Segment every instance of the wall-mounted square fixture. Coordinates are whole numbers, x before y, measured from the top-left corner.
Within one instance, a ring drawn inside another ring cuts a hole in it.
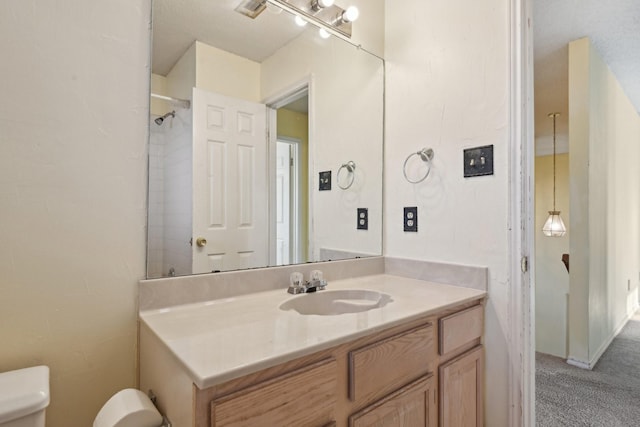
[[[319,191],[326,191],[331,190],[331,171],[321,171],[323,172],[319,172]]]
[[[480,147],[465,149],[463,153],[464,169],[464,177],[471,177],[489,175],[493,175],[493,145],[489,145]]]
[[[368,230],[368,209],[366,208],[357,208],[357,229],[360,230]]]
[[[403,224],[405,232],[418,232],[418,222],[417,207],[404,207]]]

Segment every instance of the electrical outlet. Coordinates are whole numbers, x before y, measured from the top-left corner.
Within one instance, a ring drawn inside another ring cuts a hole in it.
[[[323,172],[319,172],[319,191],[326,191],[331,190],[331,171],[321,171]]]
[[[407,232],[418,232],[418,216],[417,212],[418,208],[416,207],[404,207],[404,213],[403,217],[404,231]]]
[[[463,150],[464,172],[464,177],[471,177],[489,175],[493,175],[493,145],[484,146]]]
[[[366,208],[357,208],[357,229],[360,230],[368,230],[368,209]]]

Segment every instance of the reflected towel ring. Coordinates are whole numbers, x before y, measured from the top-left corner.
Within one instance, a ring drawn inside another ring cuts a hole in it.
[[[430,148],[424,148],[419,151],[410,154],[406,159],[403,166],[403,173],[406,180],[410,183],[414,184],[419,183],[425,180],[429,176],[431,169],[431,162],[434,156],[434,151]],[[426,174],[421,178],[415,181],[410,179],[407,175],[407,171],[406,169],[408,161],[414,156],[418,155],[423,161],[427,163],[428,167]]]
[[[352,185],[354,181],[355,177],[355,173],[354,173],[356,166],[354,162],[353,161],[349,161],[346,163],[341,165],[341,166],[338,171],[336,178],[339,187],[344,190],[349,189]],[[346,169],[349,174],[350,178],[351,178],[346,186],[341,185],[340,180],[340,175],[343,169]]]

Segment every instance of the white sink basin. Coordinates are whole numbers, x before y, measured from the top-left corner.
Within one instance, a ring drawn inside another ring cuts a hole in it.
[[[388,303],[392,301],[390,295],[378,291],[353,289],[355,290],[329,290],[319,291],[314,293],[302,294],[292,298],[282,303],[279,308],[282,310],[292,310],[304,315],[337,315],[341,314],[362,312],[377,308],[383,307]]]

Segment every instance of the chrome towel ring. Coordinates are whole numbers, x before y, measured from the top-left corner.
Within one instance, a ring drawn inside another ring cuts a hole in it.
[[[356,166],[353,161],[348,161],[348,163],[342,164],[338,171],[336,178],[339,187],[344,190],[349,189],[352,185],[354,181],[355,177],[355,173],[354,173]],[[342,185],[340,179],[340,175],[343,170],[346,170],[349,175],[350,179],[345,186]]]
[[[431,169],[431,163],[434,156],[434,151],[430,148],[424,148],[419,151],[410,154],[406,159],[403,166],[403,173],[406,180],[410,183],[414,184],[419,183],[425,180],[429,176]],[[417,180],[411,180],[407,175],[407,163],[412,157],[418,155],[422,160],[422,161],[426,162],[428,167],[425,175],[421,178]]]

